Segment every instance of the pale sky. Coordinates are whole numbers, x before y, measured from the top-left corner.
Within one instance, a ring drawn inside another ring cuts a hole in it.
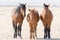
[[[29,6],[40,6],[38,5],[42,6],[43,4],[44,3],[52,5],[55,5],[60,6],[60,0],[0,0],[0,5],[18,5],[20,1],[20,3],[26,3],[28,7]]]

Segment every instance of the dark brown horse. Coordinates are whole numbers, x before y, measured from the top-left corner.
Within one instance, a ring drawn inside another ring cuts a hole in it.
[[[48,38],[46,37],[50,38],[50,29],[51,23],[53,19],[53,17],[52,13],[49,9],[49,5],[46,5],[44,2],[44,8],[40,16],[40,18],[43,24],[44,28],[44,38]]]
[[[25,4],[20,4],[17,8],[13,9],[13,11],[11,12],[13,12],[12,16],[12,20],[13,26],[15,32],[14,33],[14,38],[17,38],[17,32],[19,37],[20,36],[21,39],[21,35],[22,25],[24,18],[26,15],[25,11],[26,13],[26,8]]]
[[[29,10],[29,14],[27,16],[27,20],[29,24],[30,28],[30,39],[33,39],[31,38],[35,39],[35,37],[37,37],[36,31],[37,27],[37,24],[39,20],[39,15],[37,10],[33,9],[27,9]]]

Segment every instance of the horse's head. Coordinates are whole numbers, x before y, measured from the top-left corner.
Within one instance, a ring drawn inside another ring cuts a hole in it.
[[[30,14],[32,14],[37,13],[37,10],[33,9],[28,9]]]
[[[48,8],[49,6],[50,5],[46,5],[44,2],[44,8]]]
[[[20,4],[20,13],[21,11],[25,18],[26,14],[26,4]]]

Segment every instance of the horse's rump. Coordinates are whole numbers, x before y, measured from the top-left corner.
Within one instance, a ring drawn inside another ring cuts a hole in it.
[[[33,24],[38,22],[39,20],[39,15],[37,14],[32,14],[34,15],[28,14],[27,18],[28,16],[27,20],[31,23]]]
[[[40,19],[43,21],[47,22],[51,22],[53,20],[53,16],[50,10],[47,10],[47,13],[46,10],[43,10],[40,16]]]

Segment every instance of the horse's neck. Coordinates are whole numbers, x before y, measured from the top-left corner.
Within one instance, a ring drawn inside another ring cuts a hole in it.
[[[18,13],[20,12],[20,6],[17,7],[15,12]]]
[[[49,9],[45,9],[45,16],[49,15],[48,14]]]

